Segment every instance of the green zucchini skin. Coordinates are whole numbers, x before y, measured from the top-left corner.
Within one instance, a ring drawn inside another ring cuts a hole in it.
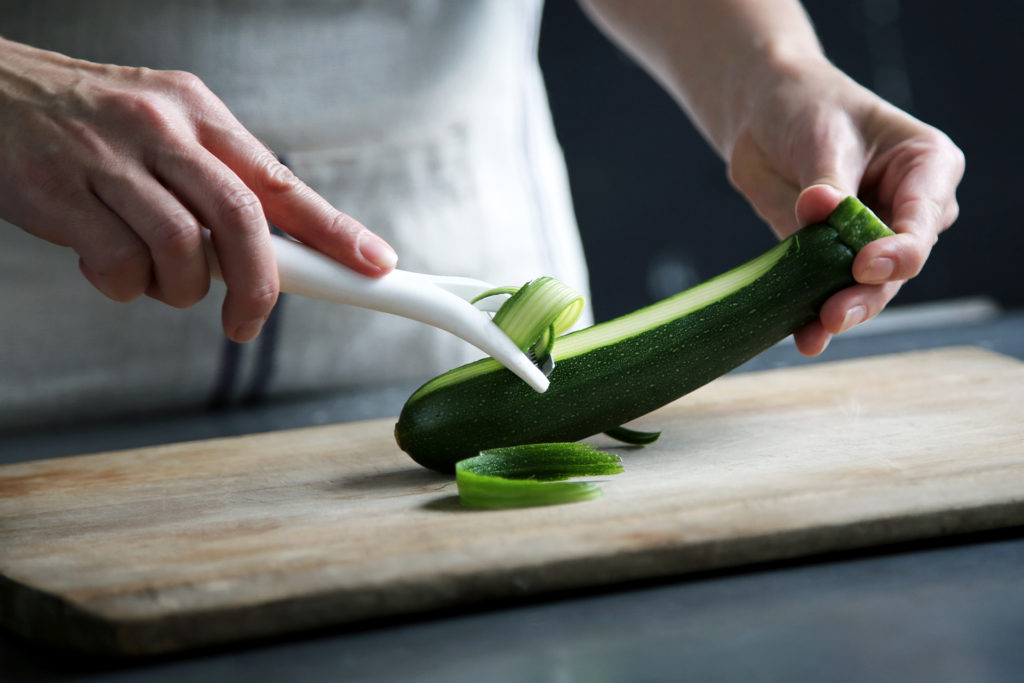
[[[452,472],[456,462],[488,449],[521,444],[579,440],[605,431],[642,416],[731,371],[816,318],[821,305],[832,294],[854,283],[851,268],[856,250],[870,239],[864,239],[865,210],[880,228],[875,237],[891,234],[861,203],[847,199],[826,223],[807,226],[788,239],[784,254],[757,279],[696,310],[620,340],[563,359],[557,358],[548,391],[539,395],[502,366],[431,391],[429,383],[412,395],[404,406],[395,429],[396,442],[420,465],[443,472]],[[572,334],[583,334],[602,326],[598,325]],[[840,231],[854,238],[845,242]]]

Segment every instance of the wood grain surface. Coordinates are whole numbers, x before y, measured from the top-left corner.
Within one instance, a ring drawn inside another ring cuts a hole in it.
[[[637,423],[664,431],[660,441],[644,448],[623,447],[599,437],[593,442],[623,455],[626,472],[603,481],[604,498],[579,504],[506,511],[473,511],[460,507],[452,478],[421,469],[393,445],[393,420],[379,420],[0,466],[0,617],[6,626],[26,635],[86,651],[125,654],[159,653],[319,627],[470,605],[477,606],[565,589],[590,587],[1024,523],[1024,363],[979,349],[953,348],[726,376]]]

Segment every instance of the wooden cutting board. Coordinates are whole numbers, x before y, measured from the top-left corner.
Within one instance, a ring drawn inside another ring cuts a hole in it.
[[[977,349],[955,348],[728,376],[643,419],[640,426],[663,429],[661,441],[641,449],[618,447],[601,437],[594,441],[623,455],[627,471],[604,482],[605,496],[597,501],[544,508],[481,512],[460,508],[451,478],[421,469],[395,447],[389,419],[18,464],[0,468],[0,614],[6,625],[24,634],[89,651],[138,654],[169,651],[326,625],[512,599],[567,588],[587,587],[1024,523],[1024,362]]]

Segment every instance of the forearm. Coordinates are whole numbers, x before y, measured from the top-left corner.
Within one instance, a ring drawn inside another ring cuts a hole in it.
[[[696,125],[723,158],[728,159],[736,136],[767,86],[790,73],[798,62],[824,58],[818,39],[801,4],[794,0],[579,0],[597,26],[639,63],[679,101]]]

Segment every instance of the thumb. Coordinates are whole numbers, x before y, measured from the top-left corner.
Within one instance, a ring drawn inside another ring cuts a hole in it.
[[[825,220],[846,196],[856,196],[864,171],[864,144],[859,134],[851,128],[844,126],[837,128],[826,126],[823,136],[798,147],[796,163],[798,185],[802,188],[794,207],[799,226]]]
[[[827,180],[814,182],[803,189],[797,197],[795,208],[798,225],[803,226],[824,221],[836,208],[843,198],[856,193],[841,189],[838,183]]]

